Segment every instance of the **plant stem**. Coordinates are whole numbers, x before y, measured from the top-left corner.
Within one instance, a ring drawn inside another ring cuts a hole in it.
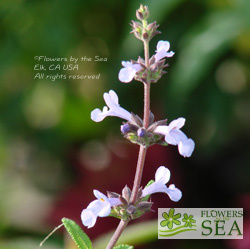
[[[147,129],[149,125],[150,107],[150,83],[146,82],[144,82],[144,128],[146,128]],[[144,50],[145,62],[145,66],[147,67],[147,71],[149,67],[149,42],[148,40],[144,40]]]
[[[143,171],[144,165],[147,149],[148,148],[140,144],[140,147],[137,165],[134,183],[130,200],[130,203],[133,204],[136,202],[136,198],[141,184],[141,180]],[[143,124],[145,129],[147,129],[149,125],[150,109],[150,83],[144,83],[144,117]],[[148,40],[144,40],[144,48],[145,60],[145,64],[148,69],[149,66],[149,44]]]
[[[129,221],[130,220],[124,221],[125,220],[120,220],[120,222],[117,228],[109,242],[106,248],[107,249],[112,249],[115,245],[122,233]]]
[[[150,109],[150,83],[144,83],[144,119],[143,124],[144,122],[144,127],[146,130],[149,126]]]
[[[144,57],[145,61],[145,65],[148,69],[149,67],[149,41],[148,40],[144,40],[144,53],[145,59]]]
[[[141,183],[142,174],[146,155],[147,148],[141,145],[140,148],[138,158],[137,166],[136,171],[133,188],[132,191],[130,201],[131,204],[134,204],[136,200],[138,191]],[[115,232],[109,242],[106,248],[107,249],[112,249],[115,245],[120,236],[128,223],[129,223],[129,220],[120,220],[120,222]]]
[[[140,188],[141,181],[144,165],[146,154],[147,148],[142,145],[140,145],[140,147],[138,159],[136,171],[133,187],[130,199],[130,203],[133,204],[135,203],[139,188]]]

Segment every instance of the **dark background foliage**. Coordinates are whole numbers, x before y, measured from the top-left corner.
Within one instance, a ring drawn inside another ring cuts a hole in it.
[[[34,248],[55,226],[59,225],[61,217],[68,217],[81,224],[80,213],[94,198],[92,190],[97,189],[103,192],[107,190],[120,192],[125,185],[132,187],[138,148],[123,139],[119,131],[120,119],[108,118],[101,123],[94,123],[90,118],[90,113],[94,108],[103,106],[103,93],[111,89],[118,93],[121,106],[142,116],[143,106],[143,87],[141,83],[121,84],[117,77],[122,60],[136,59],[139,55],[143,56],[143,46],[130,32],[129,22],[135,18],[135,11],[141,3],[148,5],[151,13],[150,21],[158,21],[162,34],[154,38],[150,45],[151,56],[159,40],[169,40],[175,56],[169,59],[168,73],[156,84],[152,86],[152,98],[151,109],[157,119],[166,118],[170,121],[179,117],[186,117],[186,124],[183,131],[197,143],[192,158],[180,158],[176,147],[166,147],[155,146],[150,148],[146,163],[143,184],[152,179],[158,166],[164,165],[171,169],[171,182],[183,191],[183,199],[177,203],[171,202],[167,196],[155,195],[152,199],[155,212],[145,215],[142,220],[157,219],[157,207],[244,207],[244,240],[238,241],[217,240],[209,241],[192,240],[172,241],[155,239],[143,246],[143,241],[139,242],[143,248],[222,248],[249,249],[250,223],[249,217],[250,203],[250,159],[249,155],[250,125],[250,87],[249,83],[250,29],[250,2],[246,0],[173,0],[135,1],[109,0],[105,1],[71,0],[38,1],[26,0],[1,0],[0,5],[0,228],[0,247],[5,249]],[[109,59],[105,61],[79,63],[79,71],[59,71],[65,75],[76,74],[101,75],[99,80],[33,79],[37,72],[33,69],[37,62],[35,56],[68,58],[73,57],[93,57],[97,55]],[[99,219],[95,227],[86,231],[92,239],[116,227],[117,221],[113,218]],[[60,233],[51,238],[43,248],[71,248]]]

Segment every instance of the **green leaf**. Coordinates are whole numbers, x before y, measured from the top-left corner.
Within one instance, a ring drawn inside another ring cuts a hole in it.
[[[75,242],[79,249],[92,249],[92,243],[88,236],[84,233],[80,227],[72,220],[65,218],[62,219],[63,224],[70,235]]]
[[[145,187],[145,188],[149,186],[153,183],[154,183],[154,180],[150,180]]]
[[[116,246],[112,249],[133,249],[134,247],[133,246],[125,245],[126,244],[123,244]]]
[[[148,195],[144,197],[143,196],[142,201],[148,201],[148,200],[150,197],[150,195]],[[145,187],[145,188],[152,184],[153,182],[154,184],[154,180],[150,180],[146,186]]]

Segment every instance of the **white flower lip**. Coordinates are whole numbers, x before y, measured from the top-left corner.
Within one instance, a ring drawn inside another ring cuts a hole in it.
[[[81,214],[81,218],[83,225],[87,226],[89,228],[93,227],[95,225],[97,217],[92,211],[93,210],[88,209],[84,209]]]
[[[130,113],[119,105],[119,100],[117,95],[114,90],[110,90],[109,93],[104,93],[104,95],[103,96],[107,106],[104,106],[102,111],[98,108],[97,108],[91,112],[91,119],[96,122],[101,122],[105,117],[110,116],[115,116],[129,121],[131,117],[131,113]]]
[[[184,126],[185,122],[185,118],[179,118],[175,120],[174,120],[167,126],[159,126],[153,131],[159,134],[161,134],[165,136],[165,141],[169,144],[174,145],[178,145],[178,150],[181,155],[185,157],[190,157],[194,151],[195,145],[194,141],[186,136],[180,129]]]
[[[171,200],[176,202],[180,200],[182,196],[182,195],[181,191],[177,188],[173,184],[168,187],[165,184],[169,181],[170,177],[170,171],[164,166],[160,166],[157,170],[155,176],[155,182],[143,189],[142,193],[142,197],[153,194],[154,193],[165,193],[169,196]]]
[[[156,54],[153,56],[155,56],[155,60],[156,62],[164,58],[165,57],[172,57],[175,53],[173,51],[167,52],[170,48],[170,43],[167,41],[162,41],[162,40],[158,42],[156,52],[155,50]]]
[[[180,141],[178,147],[179,153],[185,157],[189,157],[191,156],[193,151],[195,147],[195,144],[193,140],[191,139],[187,139],[183,141]]]
[[[132,81],[136,73],[137,72],[141,70],[143,68],[138,64],[132,64],[131,62],[127,61],[122,61],[122,65],[125,67],[120,70],[118,77],[121,82],[128,83]]]
[[[86,209],[83,210],[81,214],[81,218],[83,225],[87,226],[89,228],[93,227],[95,224],[98,216],[99,217],[105,217],[109,215],[111,211],[111,207],[115,205],[120,205],[121,203],[121,201],[117,198],[109,198],[102,193],[97,190],[93,190],[94,194],[97,198],[97,199],[91,202]]]

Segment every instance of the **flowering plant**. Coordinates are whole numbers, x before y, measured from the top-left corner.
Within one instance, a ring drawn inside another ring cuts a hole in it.
[[[101,111],[97,108],[91,112],[91,119],[96,122],[101,122],[105,117],[112,116],[118,117],[124,120],[120,129],[125,138],[134,143],[140,146],[137,165],[135,174],[134,183],[132,190],[126,185],[120,194],[113,192],[107,192],[107,196],[94,189],[94,194],[97,199],[91,202],[81,213],[81,219],[84,226],[91,228],[95,225],[98,217],[112,216],[121,220],[115,232],[107,245],[106,249],[116,248],[115,244],[130,220],[138,218],[147,212],[151,211],[152,202],[148,198],[155,193],[166,193],[172,201],[176,202],[180,200],[182,196],[182,192],[172,184],[167,187],[166,184],[170,178],[170,171],[165,166],[161,166],[156,170],[155,177],[155,181],[151,180],[148,185],[143,188],[141,182],[145,159],[148,148],[154,144],[167,145],[169,144],[178,146],[179,153],[184,157],[190,157],[194,149],[195,145],[194,141],[186,136],[180,129],[185,125],[185,118],[179,118],[167,124],[167,119],[155,121],[154,116],[150,109],[150,88],[152,83],[157,83],[164,73],[167,73],[163,70],[168,66],[165,59],[174,56],[174,52],[170,51],[170,43],[162,40],[158,42],[154,55],[149,56],[149,41],[156,35],[161,33],[157,30],[158,26],[155,22],[148,24],[149,11],[147,6],[141,5],[136,12],[136,16],[139,22],[131,21],[132,33],[144,43],[144,59],[140,57],[136,60],[126,61],[122,61],[123,68],[120,71],[118,77],[121,82],[126,83],[136,80],[143,83],[144,87],[144,114],[143,118],[120,107],[118,97],[113,89],[103,95],[106,104]],[[91,243],[84,232],[84,238],[79,239],[81,236],[76,232],[79,228],[72,227],[72,222],[64,218],[63,223],[80,248],[92,248]],[[173,227],[173,222],[177,222],[178,217],[173,215],[166,218],[166,225]],[[85,240],[89,241],[87,247],[81,242]],[[121,248],[133,248],[129,246],[118,247]],[[169,221],[173,216],[177,220]]]

